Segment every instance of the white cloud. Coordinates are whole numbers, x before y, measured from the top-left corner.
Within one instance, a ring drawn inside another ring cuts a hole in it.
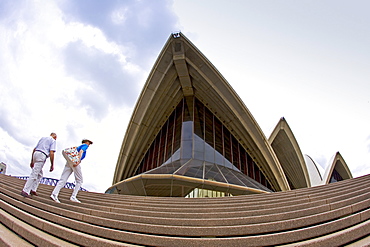
[[[124,24],[127,19],[127,15],[128,11],[129,11],[127,7],[122,7],[113,11],[111,15],[111,19],[113,23],[118,25],[123,24]]]
[[[83,138],[93,139],[94,143],[88,151],[86,159],[82,164],[84,173],[84,187],[93,191],[104,192],[111,184],[119,150],[134,103],[149,72],[140,65],[140,60],[153,65],[156,53],[161,49],[161,43],[169,35],[169,31],[165,31],[165,38],[158,35],[148,40],[145,49],[153,50],[153,54],[142,56],[145,52],[134,39],[144,37],[143,31],[134,27],[138,25],[132,17],[126,14],[137,10],[136,1],[126,3],[120,6],[112,2],[102,4],[98,1],[92,1],[87,5],[73,1],[2,1],[0,5],[0,105],[0,160],[8,165],[7,174],[28,176],[30,172],[29,164],[32,150],[40,138],[54,132],[58,133],[57,146],[57,154],[64,148],[79,144]],[[59,178],[65,162],[61,155],[56,155],[56,168],[51,174],[46,167],[43,172],[46,177]],[[160,18],[166,19],[164,29],[171,25],[173,16],[166,5],[162,3],[157,3],[156,8],[162,9]],[[135,33],[122,28],[126,21],[130,22],[128,27],[135,29]],[[156,22],[148,22],[148,28]],[[129,43],[126,37],[132,37]],[[49,160],[45,166],[50,166]]]

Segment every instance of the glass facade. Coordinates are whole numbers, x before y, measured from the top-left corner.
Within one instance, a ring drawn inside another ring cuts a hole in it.
[[[194,97],[187,97],[180,102],[161,129],[143,158],[137,170],[135,175],[146,174],[175,174],[188,177],[224,183],[261,189],[267,191],[272,191],[272,187],[262,172],[251,157],[232,134],[212,112],[200,101]],[[202,192],[208,196],[212,194],[223,195],[230,193],[224,193]],[[203,188],[197,188],[197,193],[201,192]],[[193,187],[189,192],[195,194]]]
[[[332,173],[332,175],[330,179],[330,183],[332,183],[344,180],[337,170],[335,168]]]

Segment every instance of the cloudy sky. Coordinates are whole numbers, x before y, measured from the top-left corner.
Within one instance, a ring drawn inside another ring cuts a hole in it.
[[[244,102],[268,138],[281,117],[285,117],[295,136],[303,153],[309,155],[324,168],[337,150],[341,153],[355,177],[370,173],[370,30],[370,1],[348,0],[297,1],[293,0],[172,0],[117,0],[113,1],[75,0],[0,0],[0,161],[8,164],[7,175],[30,175],[29,165],[32,151],[39,138],[54,132],[58,133],[55,171],[48,172],[49,160],[44,169],[44,176],[58,179],[64,166],[64,160],[60,153],[63,148],[78,145],[83,137],[94,141],[83,163],[84,187],[91,191],[104,192],[111,184],[119,150],[134,106],[149,73],[163,46],[172,32],[180,31],[186,35],[215,66],[228,81]]]

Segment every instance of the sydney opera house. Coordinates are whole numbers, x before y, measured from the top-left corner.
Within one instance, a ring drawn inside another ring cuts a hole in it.
[[[170,36],[152,70],[135,107],[120,150],[112,186],[104,193],[82,191],[77,195],[81,203],[70,201],[71,189],[63,188],[59,195],[60,204],[50,199],[54,185],[40,184],[36,194],[29,199],[19,194],[26,181],[0,173],[0,246],[153,246],[196,246],[200,247],[249,246],[338,246],[355,247],[370,246],[370,175],[354,178],[340,153],[334,154],[325,171],[307,155],[303,155],[291,129],[285,119],[281,118],[272,132],[267,138],[247,108],[235,92],[217,70],[193,44],[181,32]]]
[[[148,78],[139,98],[130,121],[121,147],[112,185],[105,193],[148,196],[193,197],[217,197],[267,193],[312,187],[352,178],[351,171],[338,151],[324,172],[309,155],[303,155],[291,129],[284,118],[280,119],[268,139],[248,109],[227,81],[205,56],[181,33],[171,35],[160,54]]]

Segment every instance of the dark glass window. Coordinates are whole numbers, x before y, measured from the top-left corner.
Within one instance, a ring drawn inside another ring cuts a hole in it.
[[[342,176],[338,173],[336,169],[334,169],[330,180],[330,183],[332,183],[336,182],[341,181],[343,180]]]
[[[195,103],[194,118],[194,132],[195,134],[203,139],[204,139],[204,108],[203,104],[200,103],[200,101],[196,101]]]
[[[224,147],[224,157],[231,162],[232,162],[231,145],[231,136],[229,131],[223,126],[223,131]]]
[[[192,121],[193,111],[192,112],[193,106],[192,108],[193,104],[193,100],[189,98],[185,98],[187,99],[183,100],[183,122],[186,121]]]
[[[248,155],[247,161],[248,173],[249,174],[245,174],[252,178],[255,179],[254,170],[254,163],[251,157]]]
[[[223,147],[223,140],[222,136],[223,136],[222,128],[222,124],[216,117],[214,122],[215,134],[215,147],[216,151],[223,155],[224,154]]]
[[[241,148],[240,156],[241,160],[240,158],[241,163],[240,161],[241,165],[240,170],[243,174],[248,174],[248,172],[246,160],[247,153],[243,152],[243,149]]]
[[[154,150],[153,150],[155,147],[155,143],[154,141],[148,153],[149,155],[148,159],[147,160],[147,164],[145,168],[145,171],[150,170],[152,166],[153,160]]]
[[[240,152],[239,148],[239,144],[235,138],[236,137],[232,136],[232,161],[233,165],[239,169],[240,171],[240,158],[239,156]]]
[[[257,165],[255,163],[254,165],[255,179],[256,181],[260,182],[261,180],[261,173]]]
[[[214,117],[212,113],[207,109],[205,109],[205,139],[206,143],[210,145],[210,146],[214,148],[214,128],[213,119]]]
[[[174,114],[172,114],[167,122],[167,127],[166,144],[165,157],[165,161],[167,161],[171,156],[173,152],[172,146],[173,142],[174,124]]]
[[[184,101],[181,101],[179,105],[177,107],[175,113],[175,125],[174,140],[173,153],[180,148],[181,140],[181,133],[182,119],[182,115],[183,105]]]
[[[192,121],[194,129],[194,133],[202,139],[230,162],[243,173],[272,190],[272,186],[266,178],[263,173],[255,163],[252,158],[238,141],[238,140],[207,107],[196,98],[188,98],[182,100],[175,109],[161,129],[145,155],[138,169],[136,175],[156,168],[168,160],[181,146],[181,139],[182,123]],[[193,145],[198,149],[193,153],[199,155],[196,157],[207,157],[199,154],[205,150],[196,145]],[[332,181],[341,179],[340,175],[335,171],[332,177]],[[193,155],[190,151],[189,156]]]
[[[164,127],[160,132],[159,149],[159,153],[157,165],[158,166],[164,163],[164,157],[165,147],[166,135],[167,131],[166,133],[167,127],[166,129],[167,124],[166,123]]]
[[[159,134],[155,140],[154,144],[153,157],[151,161],[150,168],[151,169],[156,168],[157,166],[158,157],[159,151],[159,139],[160,135]]]

